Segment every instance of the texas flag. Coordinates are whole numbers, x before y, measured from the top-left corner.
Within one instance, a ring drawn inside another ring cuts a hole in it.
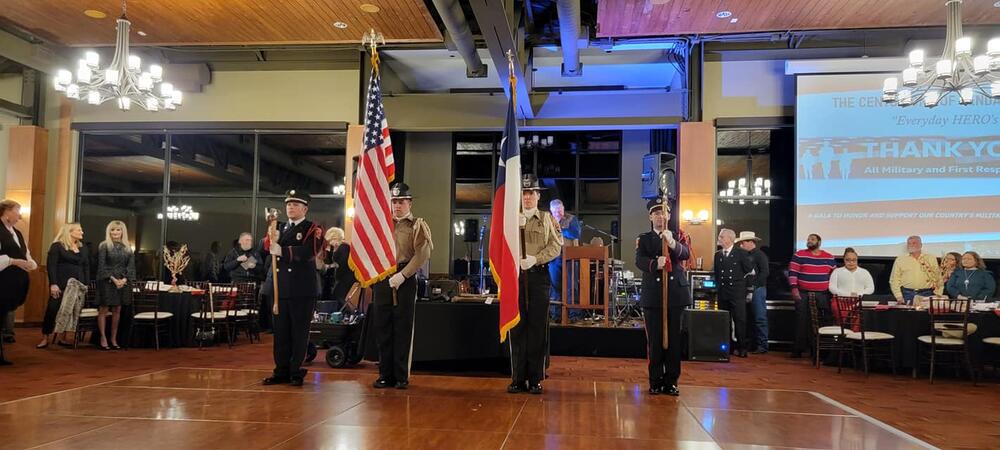
[[[519,279],[520,239],[519,220],[521,196],[519,139],[515,113],[515,100],[514,96],[516,79],[511,77],[510,96],[497,171],[496,183],[492,206],[492,212],[489,254],[490,269],[498,287],[498,295],[500,302],[500,341],[504,343],[509,331],[519,323]]]

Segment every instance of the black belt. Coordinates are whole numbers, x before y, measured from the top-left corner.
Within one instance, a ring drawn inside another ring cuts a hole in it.
[[[528,269],[526,272],[539,272],[543,271],[547,272],[548,270],[548,263],[545,264],[537,265],[536,265]]]

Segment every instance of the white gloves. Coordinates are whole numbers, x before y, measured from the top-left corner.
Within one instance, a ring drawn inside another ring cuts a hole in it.
[[[663,269],[666,264],[667,257],[663,256],[659,256],[658,258],[657,256],[657,269]]]
[[[537,262],[537,257],[529,255],[520,260],[520,266],[521,270],[528,270],[534,266]]]
[[[280,245],[273,241],[271,241],[269,249],[269,252],[271,255],[280,256],[282,255],[282,253]]]
[[[669,248],[673,250],[676,246],[676,241],[673,236],[671,230],[665,230],[660,233],[661,238],[666,240]]]
[[[523,227],[522,228],[526,226],[527,218],[524,214],[519,214],[519,227]]]
[[[403,284],[406,279],[404,275],[400,273],[395,273],[389,280],[389,284],[392,289],[396,289]]]

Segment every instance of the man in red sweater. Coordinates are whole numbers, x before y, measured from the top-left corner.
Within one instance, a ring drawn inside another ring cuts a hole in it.
[[[811,314],[809,308],[808,299],[811,293],[815,298],[821,322],[832,318],[831,311],[829,288],[830,273],[837,267],[833,256],[820,248],[822,240],[818,234],[810,234],[807,239],[807,248],[796,252],[790,263],[788,277],[792,295],[795,301],[796,321],[796,333],[795,344],[791,357],[796,358],[801,357],[803,350],[814,348],[811,326]]]

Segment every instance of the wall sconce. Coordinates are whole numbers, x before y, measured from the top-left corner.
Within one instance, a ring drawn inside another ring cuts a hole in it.
[[[453,223],[453,225],[455,236],[462,236],[464,235],[466,231],[465,222],[463,221],[458,221]]]
[[[699,225],[707,221],[709,217],[709,211],[703,209],[698,212],[696,217],[692,210],[683,210],[681,218],[686,222],[692,225]]]
[[[348,218],[353,218],[355,214],[355,209],[354,207],[350,207],[346,210],[346,214]]]

